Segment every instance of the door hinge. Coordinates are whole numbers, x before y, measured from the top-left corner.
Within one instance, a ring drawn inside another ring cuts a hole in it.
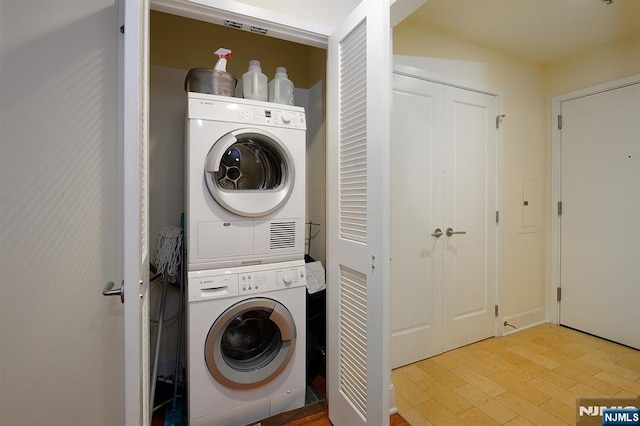
[[[496,116],[496,129],[499,129],[500,124],[503,120],[506,115],[504,114]]]
[[[124,34],[125,30],[125,26],[123,25],[121,25],[120,28],[120,33]]]
[[[495,214],[495,221],[497,225],[499,222],[499,211],[496,211]]]
[[[558,129],[562,130],[562,115],[558,115],[558,122],[557,120]]]
[[[557,290],[557,301],[561,301],[561,287],[558,287]]]
[[[499,311],[499,307],[500,306],[496,305],[494,307],[494,313],[495,317],[498,317]]]
[[[557,211],[558,213],[556,214],[561,215],[562,215],[563,209],[562,201],[559,201],[558,204]]]

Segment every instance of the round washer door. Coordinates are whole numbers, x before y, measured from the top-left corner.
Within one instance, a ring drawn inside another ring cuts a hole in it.
[[[210,373],[220,383],[231,388],[250,388],[260,386],[276,378],[287,365],[293,354],[296,343],[296,329],[294,320],[288,309],[277,301],[267,298],[252,298],[237,303],[230,307],[218,317],[210,329],[205,342],[205,362]]]
[[[287,200],[293,188],[295,173],[293,158],[284,144],[278,137],[264,130],[254,129],[239,129],[222,136],[210,149],[205,162],[205,179],[209,192],[216,202],[229,211],[238,215],[249,217],[259,217],[270,213],[281,207]]]

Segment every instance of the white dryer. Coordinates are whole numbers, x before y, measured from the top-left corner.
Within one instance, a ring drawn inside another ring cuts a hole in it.
[[[306,320],[305,316],[306,284],[304,261],[293,261],[276,264],[217,269],[206,271],[193,271],[188,273],[187,334],[188,364],[188,405],[190,425],[232,426],[245,425],[285,411],[301,407],[305,402],[306,376]]]
[[[304,253],[306,119],[303,108],[250,100],[188,92],[186,135],[186,182],[185,195],[187,262],[189,271],[303,259]]]

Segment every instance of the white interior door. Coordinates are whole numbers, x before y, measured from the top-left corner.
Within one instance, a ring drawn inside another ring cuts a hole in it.
[[[370,0],[361,3],[330,37],[328,49],[327,116],[328,147],[327,152],[327,216],[328,221],[327,274],[328,319],[327,342],[327,384],[330,420],[337,425],[389,424],[389,286],[388,250],[389,130],[391,91],[391,72],[389,2],[381,0]]]
[[[120,0],[120,21],[124,31],[120,41],[119,116],[118,181],[119,201],[118,210],[119,246],[122,257],[121,264],[124,289],[124,329],[123,333],[124,387],[122,391],[125,417],[123,425],[150,425],[149,383],[150,379],[149,371],[148,256],[148,65],[148,19],[149,9],[147,0]]]
[[[443,311],[443,248],[442,239],[431,235],[443,229],[442,187],[443,183],[442,167],[443,107],[443,85],[393,73],[393,89],[391,173],[391,364],[393,368],[409,364],[443,352]]]
[[[498,99],[494,96],[447,86],[444,96],[444,117],[443,180],[444,235],[442,242],[444,246],[443,302],[443,350],[447,351],[494,335],[496,278],[497,202],[497,139],[496,118],[498,114]]]
[[[405,365],[494,335],[496,288],[497,225],[495,219],[497,207],[497,132],[495,125],[499,102],[496,96],[458,88],[407,75],[394,74],[394,106],[392,122],[392,271],[392,338],[391,360],[393,367]]]
[[[640,310],[637,305],[640,298],[640,244],[640,159],[640,83],[561,102],[562,127],[561,132],[561,197],[563,209],[560,219],[560,256],[562,299],[560,303],[560,323],[568,326],[640,349]]]

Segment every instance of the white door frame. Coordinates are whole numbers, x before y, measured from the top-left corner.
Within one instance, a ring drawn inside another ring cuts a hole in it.
[[[558,125],[558,119],[561,109],[561,103],[567,101],[600,93],[620,88],[634,84],[640,83],[640,73],[631,76],[588,87],[571,92],[556,96],[552,98],[551,127],[552,136],[551,145],[552,162],[551,167],[552,178],[551,185],[551,271],[551,279],[549,283],[549,314],[548,321],[558,325],[560,320],[559,311],[560,304],[557,300],[557,291],[560,286],[560,252],[561,247],[560,236],[560,215],[558,215],[558,204],[561,200],[561,131]]]
[[[151,424],[151,404],[149,400],[149,375],[148,268],[148,127],[148,71],[149,53],[148,0],[119,0],[119,22],[122,34],[119,43],[118,122],[118,204],[117,208],[118,226],[119,267],[122,273],[124,298],[123,345],[123,425]]]
[[[222,25],[228,20],[244,24],[242,31],[248,31],[251,26],[257,26],[269,30],[269,36],[298,43],[321,48],[327,48],[329,35],[333,33],[336,28],[297,18],[267,9],[269,5],[266,0],[263,7],[259,7],[233,0],[150,0],[152,9],[167,13]],[[428,0],[389,0],[391,26],[393,27],[401,22]]]
[[[303,44],[322,47],[328,45],[328,38],[334,29],[311,23],[289,16],[254,7],[232,0],[194,0],[200,5],[194,9],[193,4],[177,0],[152,0],[153,9],[161,10],[181,16],[185,16],[210,22],[214,19],[239,17],[245,19],[253,17],[256,23],[280,30],[269,35]],[[122,397],[125,410],[124,424],[150,424],[150,419],[143,401],[147,396],[146,384],[134,383],[135,372],[144,383],[149,375],[148,356],[143,355],[138,364],[131,361],[125,362],[125,382],[131,381],[131,388],[125,386],[124,392],[131,396]],[[134,33],[145,40],[144,46],[148,46],[149,29],[148,24],[141,27],[140,20],[133,19],[133,14],[137,17],[144,15],[148,16],[150,8],[149,0],[128,0],[123,3],[132,11],[126,17],[126,34]],[[125,93],[139,93],[139,89],[127,90],[127,81],[145,83],[148,72],[140,70],[148,66],[149,58],[148,50],[139,55],[126,53],[125,46]],[[427,0],[389,0],[393,25],[400,22]],[[128,121],[119,123],[120,129],[126,135],[135,135],[133,126],[140,122],[149,123],[143,111],[137,110]],[[147,234],[141,236],[138,232],[131,231],[125,234],[126,239],[137,238],[139,246],[147,248]],[[139,296],[139,287],[128,285],[125,289],[127,297],[131,300]],[[132,325],[128,325],[130,337],[125,336],[125,340],[132,342],[129,346],[134,346],[133,342],[140,333],[133,333]],[[139,194],[139,184],[136,188],[128,187],[126,197],[134,198],[134,193]],[[146,298],[148,291],[148,277],[143,282],[142,296]],[[388,370],[388,349],[382,360],[383,370]],[[139,305],[137,310],[130,309],[130,318],[137,316],[141,322]],[[388,406],[388,394],[373,396],[382,399],[382,405]],[[123,101],[135,111],[135,101],[129,98]],[[118,178],[128,182],[123,170],[118,169]],[[382,292],[388,297],[388,278]],[[140,158],[144,167],[147,167],[147,158]],[[390,371],[383,373],[388,384]],[[381,256],[388,259],[388,249]],[[388,321],[388,312],[384,312],[385,317]],[[258,13],[247,13],[248,9]],[[388,235],[386,235],[386,244],[388,247]],[[135,275],[131,272],[124,277]],[[138,353],[143,349],[137,346]],[[379,336],[384,340],[388,336]]]
[[[394,57],[393,69],[393,73],[453,87],[498,97],[498,110],[502,115],[502,91],[494,88],[476,83],[458,79],[452,77],[434,73],[418,68],[398,63],[396,63]],[[496,183],[496,209],[502,216],[502,167],[503,161],[502,132],[499,126],[497,138],[497,160],[496,164],[497,168]],[[499,267],[502,257],[502,219],[497,223],[496,236],[496,254],[495,265],[496,271],[495,294],[495,299],[494,304],[499,305],[501,299],[500,284],[501,269]],[[494,320],[494,337],[502,335],[501,318],[501,312]]]

